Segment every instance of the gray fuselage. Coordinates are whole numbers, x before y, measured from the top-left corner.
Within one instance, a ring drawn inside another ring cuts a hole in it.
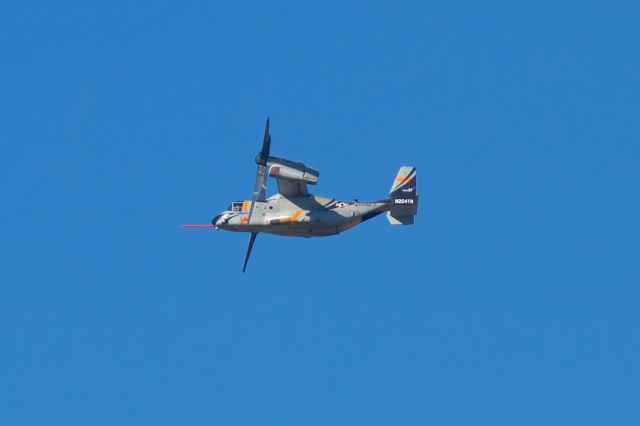
[[[357,225],[390,209],[394,205],[386,200],[373,202],[343,201],[312,195],[289,198],[277,194],[263,201],[256,201],[253,210],[249,224],[248,219],[252,201],[241,201],[232,203],[229,208],[213,219],[212,224],[222,229],[237,232],[261,232],[287,236],[311,237],[336,235]]]

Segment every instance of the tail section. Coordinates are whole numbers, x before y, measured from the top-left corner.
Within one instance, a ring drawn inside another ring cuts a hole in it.
[[[416,199],[416,171],[415,167],[408,166],[404,166],[400,168],[394,181],[389,194],[391,199]]]
[[[414,223],[414,217],[417,212],[419,198],[417,194],[416,181],[416,171],[415,167],[408,166],[404,166],[400,168],[391,188],[389,196],[389,201],[390,205],[387,214],[388,221],[393,225],[408,225]]]

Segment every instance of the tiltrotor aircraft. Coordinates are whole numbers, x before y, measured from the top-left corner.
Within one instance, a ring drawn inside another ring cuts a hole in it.
[[[308,192],[308,185],[316,185],[319,177],[319,171],[301,163],[270,155],[271,138],[268,118],[266,124],[262,148],[255,159],[258,166],[255,186],[251,200],[233,202],[222,212],[212,219],[211,225],[184,225],[185,228],[214,228],[237,232],[250,232],[250,239],[244,261],[243,273],[246,268],[256,237],[261,232],[284,236],[315,237],[335,235],[347,230],[384,212],[392,225],[408,225],[414,223],[414,217],[417,213],[419,196],[416,192],[416,167],[405,166],[401,167],[392,185],[388,198],[372,202],[344,201],[313,195]],[[278,193],[265,199],[267,175],[277,179]]]

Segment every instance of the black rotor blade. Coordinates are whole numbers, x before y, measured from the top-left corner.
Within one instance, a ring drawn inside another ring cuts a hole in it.
[[[271,137],[269,129],[269,125],[270,117],[268,117],[266,123],[265,131],[263,140],[263,144],[262,149],[260,153],[260,158],[264,161],[266,161],[270,153],[270,149]]]
[[[250,255],[257,235],[259,233],[255,232],[251,232],[251,234],[250,239],[245,258],[243,268],[243,273],[245,272]]]
[[[265,201],[266,183],[267,178],[266,173],[266,167],[259,164],[258,166],[254,191],[252,195],[252,200],[247,220],[247,224],[250,224],[250,222],[255,204],[256,201]]]
[[[270,117],[268,117],[266,123],[262,149],[256,159],[258,166],[254,190],[252,196],[252,201],[248,217],[248,222],[249,224],[256,201],[265,201],[266,184],[267,176],[266,178],[267,169],[266,171],[267,161],[270,151],[270,146],[271,138],[269,128]]]
[[[267,168],[262,165],[258,165],[256,176],[256,179],[252,196],[252,201],[264,201],[265,197],[266,190],[267,172]]]

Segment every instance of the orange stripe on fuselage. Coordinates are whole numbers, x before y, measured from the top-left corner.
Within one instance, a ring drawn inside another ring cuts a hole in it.
[[[245,217],[241,218],[240,219],[240,223],[248,223],[249,219],[247,218],[243,218]]]
[[[291,220],[291,222],[293,222],[297,220],[303,212],[302,210],[298,210],[292,217]]]
[[[248,201],[244,201],[242,207],[242,211],[247,211],[249,208],[250,202]]]

